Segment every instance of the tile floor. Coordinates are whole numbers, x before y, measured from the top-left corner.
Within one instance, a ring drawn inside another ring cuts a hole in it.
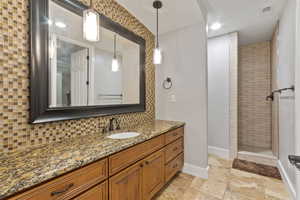
[[[181,173],[171,181],[169,185],[157,196],[155,200],[289,200],[289,197],[283,182],[278,180],[245,172],[231,168],[231,161],[225,160],[212,155],[209,155],[209,164],[210,168],[209,173],[209,179],[206,180],[182,173]]]

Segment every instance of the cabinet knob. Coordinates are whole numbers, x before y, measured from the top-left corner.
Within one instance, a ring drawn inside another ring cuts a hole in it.
[[[147,166],[149,163],[149,161],[144,162],[146,163]]]
[[[141,169],[144,165],[142,164],[140,164]]]

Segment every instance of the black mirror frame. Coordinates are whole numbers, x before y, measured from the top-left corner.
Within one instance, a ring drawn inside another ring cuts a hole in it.
[[[145,66],[146,52],[145,41],[144,39],[103,15],[100,15],[101,21],[101,26],[114,32],[140,45],[140,104],[134,104],[111,105],[99,106],[87,106],[69,107],[49,108],[49,95],[48,90],[49,86],[48,63],[48,40],[49,36],[48,23],[48,10],[49,0],[31,0],[31,14],[30,19],[31,23],[30,27],[31,32],[30,36],[31,50],[31,55],[30,62],[31,67],[30,76],[30,123],[34,124],[58,121],[67,120],[87,118],[94,117],[127,113],[142,112],[146,111],[145,94]],[[82,16],[84,10],[88,8],[88,7],[76,0],[53,0],[61,6],[77,14]]]

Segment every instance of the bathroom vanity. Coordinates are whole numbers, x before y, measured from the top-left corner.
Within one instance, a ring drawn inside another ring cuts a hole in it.
[[[30,56],[31,60],[30,77],[30,127],[25,123],[29,130],[22,129],[26,134],[26,139],[34,138],[39,135],[38,141],[32,140],[25,143],[33,145],[0,154],[0,200],[109,200],[145,200],[152,199],[174,175],[182,169],[184,161],[184,123],[178,122],[154,120],[154,89],[151,84],[154,79],[154,67],[151,62],[152,51],[151,46],[154,42],[154,36],[149,32],[139,31],[145,27],[138,24],[138,30],[130,30],[119,23],[99,12],[99,7],[93,8],[93,12],[99,15],[101,23],[97,24],[101,29],[101,41],[89,41],[83,36],[84,30],[85,14],[91,7],[81,0],[31,0],[30,5]],[[112,115],[122,121],[122,127],[127,129],[103,133],[99,130]],[[118,138],[135,133],[140,133],[135,137],[122,139]],[[121,19],[125,18],[123,8],[119,8]],[[112,61],[117,61],[118,69],[115,68]],[[116,3],[110,2],[110,6],[116,7]],[[104,1],[94,5],[105,5]]]
[[[2,171],[0,179],[1,192],[0,199],[19,200],[52,200],[56,199],[97,200],[118,200],[127,199],[134,200],[151,199],[162,189],[164,185],[182,169],[184,160],[183,149],[184,151],[184,123],[179,122],[161,121],[157,121],[136,128],[134,131],[141,133],[138,137],[128,139],[118,140],[109,139],[108,137],[111,133],[104,135],[95,135],[80,137],[35,149],[23,154],[13,154],[11,158],[7,157],[10,162],[5,164],[3,162],[0,167]],[[28,161],[22,164],[17,162],[23,162]],[[15,167],[19,164],[19,168]]]

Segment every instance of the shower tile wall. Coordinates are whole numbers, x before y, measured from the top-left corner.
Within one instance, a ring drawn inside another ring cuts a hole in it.
[[[238,141],[239,147],[244,146],[257,147],[271,149],[272,145],[271,128],[271,103],[266,101],[266,96],[271,92],[271,77],[270,54],[270,42],[263,42],[261,43],[252,44],[239,47],[239,78],[238,82],[239,86],[238,93],[239,91],[238,106],[239,111],[238,124]]]

